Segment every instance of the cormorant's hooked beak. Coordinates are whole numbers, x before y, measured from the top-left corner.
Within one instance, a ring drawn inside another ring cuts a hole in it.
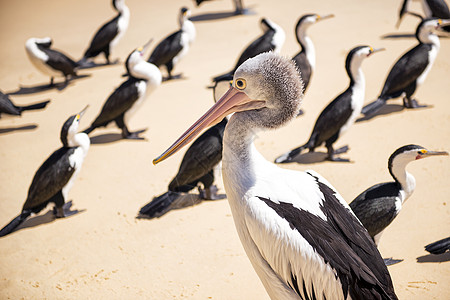
[[[450,154],[446,151],[438,151],[422,150],[422,153],[416,157],[416,159],[425,158],[425,157],[434,156],[447,156]]]
[[[370,51],[371,52],[367,55],[369,56],[377,52],[383,51],[387,49],[384,48],[371,48]]]
[[[440,19],[438,20],[438,24],[437,28],[440,28],[447,25],[450,25],[450,19]]]
[[[317,15],[317,21],[321,21],[327,19],[332,18],[336,15],[332,14],[327,14],[329,15],[321,16],[322,15]]]
[[[209,126],[212,126],[218,123],[226,116],[232,113],[246,110],[263,108],[266,102],[262,101],[254,100],[250,98],[243,92],[232,86],[228,90],[209,110],[186,131],[180,138],[161,155],[153,160],[153,164],[156,164],[164,160],[175,153],[191,141],[204,129]]]
[[[81,118],[84,114],[88,108],[89,106],[88,104],[82,111],[77,114],[77,119],[81,119]]]

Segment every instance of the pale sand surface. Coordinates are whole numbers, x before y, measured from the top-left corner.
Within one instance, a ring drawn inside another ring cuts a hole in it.
[[[260,34],[259,20],[264,15],[285,28],[287,38],[281,54],[292,57],[299,49],[293,31],[299,17],[305,13],[336,14],[335,18],[315,25],[308,30],[317,50],[317,67],[303,104],[305,115],[278,131],[259,134],[256,147],[270,160],[307,140],[319,112],[348,85],[344,62],[347,52],[356,45],[367,44],[388,49],[367,59],[363,64],[367,84],[366,103],[376,97],[393,62],[416,43],[414,38],[382,39],[385,34],[414,33],[417,18],[406,17],[399,30],[395,28],[400,1],[269,1],[246,0],[245,4],[257,14],[196,22],[197,37],[188,54],[175,68],[175,74],[182,72],[187,79],[163,83],[147,100],[131,121],[130,129],[148,128],[145,141],[119,141],[120,131],[114,126],[91,133],[97,144],[92,145],[79,175],[70,193],[75,208],[85,211],[67,219],[53,220],[49,207],[23,224],[18,231],[0,240],[0,299],[269,299],[246,256],[237,235],[227,201],[210,202],[171,212],[157,220],[136,220],[135,216],[142,205],[163,192],[176,172],[184,150],[155,168],[150,161],[164,150],[212,104],[211,90],[206,89],[211,77],[230,70],[241,50]],[[48,98],[53,100],[45,110],[25,113],[20,117],[1,117],[0,125],[0,226],[4,225],[20,212],[34,173],[45,159],[60,146],[59,135],[62,124],[71,115],[90,105],[81,123],[82,130],[95,118],[109,94],[122,82],[123,62],[129,53],[152,37],[158,41],[177,28],[177,14],[181,6],[191,6],[194,16],[233,10],[231,2],[226,0],[208,2],[196,9],[191,1],[149,1],[127,0],[132,15],[128,31],[111,55],[113,59],[120,58],[121,64],[78,72],[91,75],[73,82],[65,89],[10,97],[18,104],[25,104]],[[418,100],[435,107],[413,111],[401,110],[401,99],[392,100],[389,113],[355,125],[337,142],[337,146],[349,145],[351,149],[344,157],[350,157],[354,163],[290,164],[282,167],[299,170],[314,169],[330,181],[348,202],[369,186],[391,179],[387,169],[387,159],[394,150],[405,144],[415,143],[434,150],[450,150],[450,39],[441,39],[441,51],[425,83],[416,94]],[[450,158],[436,157],[410,164],[407,169],[416,177],[417,189],[381,239],[380,250],[384,257],[404,258],[402,263],[389,267],[399,299],[450,299],[450,282],[449,255],[428,256],[423,246],[450,234],[450,211],[448,203]],[[55,47],[77,59],[81,56],[96,29],[114,15],[109,1],[23,1],[0,2],[0,88],[5,92],[14,92],[21,86],[34,86],[48,83],[48,79],[31,66],[23,45],[29,37],[53,37]],[[219,192],[224,193],[222,181],[218,178]],[[419,3],[413,2],[413,10],[420,11]]]

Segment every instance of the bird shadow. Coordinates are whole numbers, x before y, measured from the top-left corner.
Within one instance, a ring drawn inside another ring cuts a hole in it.
[[[103,134],[91,137],[90,136],[91,144],[107,144],[116,142],[123,139],[121,134],[110,133],[108,134]]]
[[[196,22],[208,21],[225,19],[228,18],[235,17],[243,15],[254,15],[257,13],[250,8],[246,8],[243,13],[238,13],[235,11],[214,12],[212,12],[195,15],[189,18],[191,21]]]
[[[99,68],[107,66],[112,66],[116,65],[120,63],[120,60],[118,59],[115,60],[109,63],[106,62],[102,63],[96,63],[92,61],[87,62],[79,66],[78,69],[92,69]],[[126,74],[125,75],[126,77]]]
[[[315,151],[313,152],[308,152],[301,154],[298,155],[291,160],[291,163],[306,164],[312,164],[326,162],[333,162],[327,159],[329,153],[325,152]],[[338,162],[344,162],[348,163],[353,161],[335,161]]]
[[[143,214],[139,214],[135,217],[138,219],[148,219],[159,218],[166,214],[170,211],[183,209],[197,205],[203,202],[212,201],[216,201],[225,199],[228,197],[224,194],[216,194],[216,199],[205,199],[201,198],[199,194],[183,193],[177,193],[179,196],[170,205],[162,211],[158,212],[158,214],[153,217],[150,217]]]
[[[356,122],[361,122],[370,120],[376,117],[381,117],[381,116],[400,112],[405,109],[403,105],[393,104],[386,104],[376,113],[375,114],[362,117],[356,120]]]
[[[162,82],[168,82],[176,80],[186,80],[189,78],[185,76],[181,73],[180,74],[172,75],[172,77],[168,77],[168,76],[162,78]]]
[[[388,34],[383,35],[379,38],[384,39],[394,39],[411,38],[415,38],[415,34],[413,33],[390,33]]]
[[[417,262],[420,263],[437,263],[446,262],[450,261],[450,252],[445,252],[447,253],[439,254],[430,254],[418,257],[417,258]]]
[[[53,209],[49,209],[45,214],[41,215],[36,215],[27,219],[20,225],[17,228],[17,229],[13,231],[16,232],[27,228],[31,228],[36,227],[42,225],[51,223],[58,219],[66,219],[73,216],[86,211],[86,209],[76,210],[71,210],[69,211],[70,215],[63,218],[56,218]]]
[[[32,130],[37,128],[37,125],[33,124],[29,124],[31,125],[26,125],[15,127],[0,128],[0,134],[4,134],[16,131],[19,131]]]
[[[19,88],[18,90],[6,93],[8,95],[25,95],[38,93],[51,90],[56,90],[61,91],[63,90],[73,83],[73,81],[92,76],[89,74],[84,74],[82,75],[78,75],[75,77],[67,81],[52,84],[52,85],[48,84],[44,84],[33,86],[20,86],[19,84]]]

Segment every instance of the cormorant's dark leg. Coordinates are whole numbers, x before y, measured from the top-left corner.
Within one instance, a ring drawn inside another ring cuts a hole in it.
[[[326,146],[328,155],[326,159],[331,161],[340,162],[348,162],[351,160],[347,159],[336,157],[337,154],[344,153],[347,151],[348,151],[348,146],[345,146],[340,148],[336,150],[333,149],[333,144],[337,139],[337,134],[334,136],[326,141]]]
[[[403,104],[405,108],[410,108],[410,109],[427,107],[429,105],[421,105],[416,101],[418,100],[413,99],[412,96],[414,93],[416,89],[416,84],[414,81],[414,83],[407,87],[405,90],[406,95],[405,96],[403,99]]]
[[[54,77],[51,77],[49,86],[54,86]]]
[[[172,60],[170,61],[165,65],[167,69],[168,75],[167,79],[165,80],[177,79],[181,78],[182,74],[174,75],[172,75],[172,71],[174,67],[173,64]]]
[[[222,198],[217,195],[218,190],[216,186],[214,184],[213,186],[214,178],[214,171],[213,169],[209,171],[209,172],[199,179],[199,181],[203,183],[204,186],[204,190],[199,188],[200,197],[203,199],[208,200],[213,200],[220,199]]]
[[[111,64],[110,61],[109,57],[110,53],[109,47],[104,51],[104,55],[106,59],[108,65]]]
[[[133,139],[142,140],[146,139],[144,137],[140,137],[139,134],[144,132],[147,130],[145,129],[133,132],[130,132],[124,122],[123,117],[124,117],[122,113],[122,115],[115,119],[115,121],[119,128],[122,129],[122,137],[125,139]]]
[[[61,190],[53,196],[49,201],[55,203],[54,212],[56,218],[61,218],[69,216],[74,214],[78,212],[79,211],[71,211],[70,208],[72,205],[72,200],[65,204],[65,200],[62,194],[62,190]]]

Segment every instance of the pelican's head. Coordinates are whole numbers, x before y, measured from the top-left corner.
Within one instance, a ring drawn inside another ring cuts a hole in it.
[[[303,84],[293,61],[268,51],[244,62],[236,71],[233,79],[233,83],[226,93],[165,152],[152,162],[155,164],[169,157],[191,141],[205,128],[217,124],[228,114],[237,113],[232,117],[241,117],[245,119],[246,125],[257,128],[276,128],[291,120],[297,115],[303,94]]]
[[[73,138],[78,132],[79,123],[81,118],[84,114],[88,107],[87,105],[82,111],[76,114],[69,117],[65,122],[62,127],[60,135],[60,138],[62,142],[65,147],[72,147],[76,146],[73,142]]]

